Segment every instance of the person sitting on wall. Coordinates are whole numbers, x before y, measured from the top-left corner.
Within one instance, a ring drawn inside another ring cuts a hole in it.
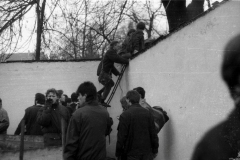
[[[132,35],[136,30],[134,29],[130,29],[127,34],[127,35],[122,44],[120,49],[119,54],[120,55],[124,58],[129,59],[131,56],[131,50],[132,50],[129,45],[130,44],[130,40]]]
[[[222,77],[228,87],[231,96],[235,104],[235,107],[226,120],[218,124],[208,131],[198,143],[195,148],[191,160],[222,160],[239,159],[240,153],[240,44],[239,46],[240,38],[240,34],[229,41],[224,49],[224,53],[221,71]]]
[[[37,122],[37,114],[39,109],[44,106],[45,102],[45,98],[44,94],[38,93],[36,93],[35,96],[35,104],[33,106],[29,107],[25,110],[25,113],[23,118],[20,122],[14,134],[15,135],[20,135],[21,131],[21,126],[22,120],[25,120],[25,135],[43,135],[42,130],[41,132],[41,127]]]
[[[114,41],[110,43],[110,47],[108,51],[106,53],[99,65],[97,70],[98,80],[104,87],[99,91],[98,92],[100,101],[102,105],[106,107],[110,107],[111,106],[104,102],[108,95],[111,89],[114,85],[114,81],[112,79],[112,74],[114,74],[116,76],[120,75],[119,71],[114,67],[114,63],[127,64],[129,63],[129,60],[124,58],[117,54],[117,50],[119,42],[118,41]]]
[[[42,126],[42,131],[44,135],[44,142],[45,146],[60,146],[62,143],[62,136],[61,138],[62,130],[62,122],[65,127],[65,131],[64,132],[67,130],[67,126],[70,118],[70,115],[66,107],[63,106],[59,103],[57,95],[57,91],[53,88],[47,90],[46,95],[46,100],[45,105],[41,108],[39,109],[37,117],[37,123]]]
[[[2,107],[2,100],[0,97],[0,134],[7,134],[7,130],[9,126],[9,119],[7,111]]]
[[[129,48],[128,50],[130,51],[131,55],[137,54],[136,53],[141,51],[145,48],[144,43],[144,34],[143,32],[145,28],[145,23],[141,22],[140,21],[137,25],[136,29],[137,28],[138,29],[134,32],[133,32],[129,41]]]

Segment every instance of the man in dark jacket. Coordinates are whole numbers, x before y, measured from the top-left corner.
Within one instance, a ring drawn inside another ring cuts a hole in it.
[[[117,54],[118,42],[119,41],[114,41],[110,44],[110,48],[106,53],[98,67],[97,74],[99,77],[98,76],[98,80],[103,86],[104,84],[104,88],[99,91],[98,94],[100,94],[100,102],[106,107],[111,107],[104,102],[108,95],[111,89],[114,85],[114,83],[112,79],[112,73],[116,76],[118,76],[120,74],[118,70],[114,67],[114,63],[127,64],[129,63],[129,60],[122,57]]]
[[[100,105],[97,100],[97,93],[96,88],[92,82],[84,82],[78,87],[77,91],[79,102],[80,108],[74,112],[70,121],[67,133],[66,144],[64,151],[64,159],[67,160],[105,160],[106,156],[106,139],[105,137],[108,131],[110,126],[109,121],[109,115],[106,108]]]
[[[239,46],[240,39],[240,35],[238,35],[229,42],[226,46],[224,55],[223,59],[222,70],[222,78],[226,83],[229,89],[231,95],[235,103],[235,109],[232,111],[227,119],[214,127],[207,132],[197,145],[193,154],[192,160],[223,160],[238,159],[240,152],[240,44]]]
[[[2,100],[0,97],[0,134],[7,134],[7,130],[9,126],[9,119],[7,111],[4,109],[3,110],[2,104]]]
[[[37,119],[37,123],[42,126],[42,131],[44,135],[44,140],[45,146],[60,146],[62,143],[62,136],[61,138],[62,130],[66,132],[69,119],[70,119],[70,115],[66,107],[65,107],[60,104],[59,103],[57,95],[57,91],[53,88],[52,89],[48,89],[46,93],[46,102],[44,106],[45,107],[40,108],[38,112]]]
[[[150,113],[139,104],[140,96],[138,92],[131,90],[126,94],[127,101],[130,105],[130,108],[124,112],[120,116],[118,130],[117,138],[116,151],[115,155],[118,157],[122,156],[127,156],[127,160],[152,160],[157,154],[159,145],[157,133],[155,129],[154,122],[153,118]]]
[[[72,115],[75,111],[77,109],[78,101],[78,96],[75,92],[71,94],[71,102],[67,107],[69,111],[70,115]]]
[[[37,114],[39,109],[44,106],[45,102],[45,97],[44,95],[40,93],[36,93],[35,98],[35,105],[32,106],[27,108],[25,111],[25,114],[23,118],[20,122],[14,134],[17,135],[19,135],[21,132],[21,126],[22,120],[25,120],[25,124],[26,130],[25,135],[43,135],[42,130],[41,132],[41,127],[37,122]]]
[[[143,32],[145,28],[145,24],[143,22],[139,22],[137,25],[137,29],[136,31],[132,33],[130,40],[130,46],[131,50],[130,51],[132,55],[136,54],[137,52],[141,51],[145,48],[144,45],[144,34]]]

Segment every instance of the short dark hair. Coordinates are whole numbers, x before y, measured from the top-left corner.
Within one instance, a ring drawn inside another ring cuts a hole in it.
[[[133,90],[131,90],[127,92],[126,97],[129,101],[133,104],[139,103],[140,99],[140,95],[137,91]]]
[[[224,80],[228,87],[231,94],[232,97],[234,93],[233,94],[234,88],[238,85],[239,85],[240,66],[240,43],[239,45],[240,39],[240,35],[237,35],[228,42],[224,50],[223,62],[222,65],[221,72],[223,80]]]
[[[46,93],[46,98],[50,92],[51,92],[57,95],[58,97],[58,93],[56,89],[53,88],[49,89],[48,89]]]
[[[41,104],[45,104],[45,98],[44,94],[40,93],[36,93],[35,96],[35,101],[37,101],[37,103]]]
[[[124,112],[126,110],[130,107],[126,100],[127,99],[125,95],[124,98],[123,96],[120,100],[121,105],[123,109]]]
[[[80,93],[83,97],[85,94],[87,95],[86,100],[86,102],[93,100],[96,100],[97,98],[97,91],[95,86],[92,82],[88,81],[85,82],[81,83],[83,84],[80,84],[76,92],[78,96]]]
[[[137,25],[137,29],[144,30],[145,28],[145,23],[143,22],[139,22]]]
[[[137,91],[140,95],[143,100],[145,97],[145,90],[141,87],[137,87],[133,89],[133,90]]]
[[[59,89],[61,90],[57,90],[57,96],[60,98],[62,96],[63,92],[63,90]]]
[[[72,102],[77,102],[78,100],[78,96],[74,91],[71,95],[71,98]]]

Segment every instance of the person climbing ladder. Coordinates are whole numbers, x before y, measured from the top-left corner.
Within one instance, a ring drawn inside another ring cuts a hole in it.
[[[119,76],[120,74],[118,70],[114,67],[114,63],[127,64],[129,63],[129,60],[124,58],[117,54],[117,48],[119,47],[119,43],[118,41],[114,41],[110,43],[110,47],[108,51],[106,53],[99,65],[97,70],[98,80],[104,87],[100,90],[99,89],[98,94],[100,98],[99,100],[103,106],[107,107],[111,107],[109,104],[105,103],[105,99],[106,99],[111,89],[114,85],[114,81],[112,79],[112,74],[116,75],[114,76]]]

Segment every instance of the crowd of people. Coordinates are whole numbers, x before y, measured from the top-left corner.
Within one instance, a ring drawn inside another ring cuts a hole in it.
[[[89,81],[81,83],[75,92],[71,94],[71,99],[61,90],[57,90],[53,88],[47,90],[45,95],[40,93],[36,93],[35,98],[35,104],[25,110],[25,114],[14,134],[18,136],[21,132],[21,123],[25,121],[25,135],[43,135],[45,146],[59,146],[65,143],[63,153],[64,159],[69,160],[77,159],[86,160],[106,160],[106,136],[111,133],[112,120],[106,108],[110,106],[104,102],[114,84],[111,75],[119,75],[119,71],[114,67],[114,63],[128,64],[130,57],[143,48],[142,43],[142,32],[145,27],[144,23],[137,24],[137,31],[130,29],[127,39],[135,34],[139,36],[137,48],[133,45],[130,51],[127,47],[122,47],[119,53],[118,47],[119,42],[113,41],[98,67],[99,82],[105,87],[98,91],[93,83]],[[125,160],[152,160],[157,156],[159,144],[158,133],[169,119],[166,112],[162,108],[158,106],[151,107],[145,100],[145,90],[140,86],[128,91],[125,96],[121,98],[120,102],[122,105],[123,110],[121,114],[118,118],[119,122],[117,129],[117,138],[115,155],[118,159]],[[237,157],[240,150],[240,114],[239,110],[240,102],[240,48],[238,43],[240,42],[240,34],[227,43],[225,50],[222,68],[222,76],[228,87],[236,107],[227,120],[221,123],[209,131],[197,145],[191,160],[199,160],[212,159],[216,160],[233,158]],[[7,112],[2,108],[2,99],[0,99],[0,134],[5,134],[9,125],[9,120]]]

